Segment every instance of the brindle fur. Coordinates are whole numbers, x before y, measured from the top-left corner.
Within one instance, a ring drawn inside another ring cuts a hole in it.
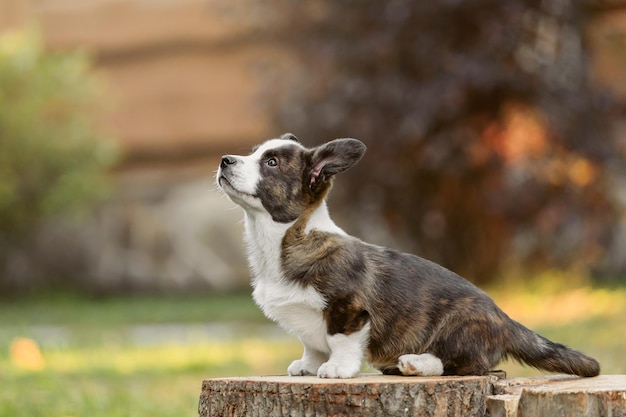
[[[296,146],[287,146],[269,151],[281,159],[280,172],[263,172],[271,179],[270,185],[260,187],[263,203],[276,222],[294,222],[283,237],[281,249],[281,265],[285,278],[303,287],[312,286],[328,301],[323,314],[328,334],[342,333],[348,335],[361,329],[370,321],[370,336],[366,354],[371,363],[385,373],[398,373],[397,363],[399,356],[409,353],[430,353],[441,360],[447,375],[484,375],[503,359],[508,357],[548,371],[589,376],[599,375],[599,364],[592,358],[542,337],[509,318],[484,292],[463,278],[441,266],[417,256],[366,243],[354,237],[306,229],[309,218],[325,197],[331,187],[333,175],[355,165],[365,151],[365,146],[359,141],[347,139],[333,141],[318,148],[306,149]]]

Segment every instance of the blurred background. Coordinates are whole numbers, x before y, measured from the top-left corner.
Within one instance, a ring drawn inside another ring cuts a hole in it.
[[[487,289],[510,315],[547,335],[598,356],[606,373],[626,373],[623,355],[626,306],[626,3],[619,0],[448,0],[427,2],[323,0],[0,0],[0,366],[0,383],[11,378],[15,390],[0,394],[0,415],[138,415],[165,415],[192,410],[203,376],[284,372],[289,361],[301,354],[296,342],[270,325],[250,302],[248,271],[241,236],[242,212],[216,190],[213,177],[222,153],[247,154],[255,144],[289,130],[309,147],[337,137],[355,137],[367,143],[368,152],[359,165],[338,179],[329,204],[338,224],[367,241],[416,253],[448,267]],[[39,388],[28,409],[21,400],[35,382]],[[537,373],[511,366],[512,376]],[[84,387],[68,393],[68,383]]]

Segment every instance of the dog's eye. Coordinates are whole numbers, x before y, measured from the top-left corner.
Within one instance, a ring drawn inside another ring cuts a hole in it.
[[[266,162],[266,164],[270,167],[274,167],[278,166],[278,161],[276,157],[270,157]]]

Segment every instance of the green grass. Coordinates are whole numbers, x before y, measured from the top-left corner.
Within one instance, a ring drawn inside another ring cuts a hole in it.
[[[147,296],[120,296],[100,298],[90,298],[73,294],[62,293],[58,294],[53,293],[13,301],[5,300],[0,301],[0,326],[14,326],[35,324],[70,324],[74,326],[114,326],[136,324],[223,321],[233,321],[262,322],[266,320],[252,301],[250,294],[242,293],[219,295],[153,297]]]
[[[146,416],[195,416],[202,380],[206,378],[229,375],[268,374],[284,369],[292,358],[301,352],[296,342],[271,342],[243,339],[236,342],[185,346],[175,345],[146,348],[129,347],[73,348],[44,351],[45,369],[38,371],[26,371],[7,363],[7,357],[0,360],[2,371],[0,375],[0,416],[60,416]]]
[[[301,354],[301,348],[295,339],[287,336],[276,339],[264,337],[263,327],[269,323],[253,303],[249,294],[231,294],[224,296],[170,297],[119,297],[96,299],[64,294],[56,294],[0,303],[0,417],[39,416],[63,417],[80,416],[194,416],[203,379],[220,376],[283,373],[290,361]],[[38,366],[38,359],[27,356],[19,360],[9,352],[18,340],[35,341],[41,350],[42,364]],[[233,328],[232,332],[212,334],[211,322],[225,323]],[[184,331],[167,334],[169,324]],[[153,333],[147,340],[141,335]]]
[[[262,330],[267,322],[246,293],[225,296],[193,297],[122,297],[91,299],[77,296],[57,295],[0,303],[0,417],[156,416],[195,416],[202,380],[211,377],[269,374],[284,374],[287,365],[301,354],[301,348],[295,338],[285,335],[277,337]],[[572,287],[535,283],[490,289],[490,293],[509,315],[549,338],[570,345],[595,357],[602,363],[603,373],[626,373],[623,338],[626,333],[626,288],[603,289],[580,285]],[[41,363],[30,357],[18,359],[10,354],[10,346],[20,338],[37,341],[41,353]],[[538,375],[539,371],[508,363],[501,366],[511,376]],[[213,327],[203,327],[209,322],[227,322],[234,330],[230,333],[211,334]],[[146,328],[159,337],[146,341],[136,330]],[[189,332],[168,334],[167,324],[174,324]]]

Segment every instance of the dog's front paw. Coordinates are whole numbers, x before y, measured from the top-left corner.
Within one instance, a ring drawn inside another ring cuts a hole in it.
[[[357,374],[359,370],[359,366],[348,365],[331,361],[328,361],[320,366],[320,367],[316,375],[320,378],[352,378]]]
[[[290,376],[299,376],[316,375],[317,371],[317,367],[315,367],[311,364],[306,361],[300,359],[298,360],[294,360],[289,366],[287,371]]]
[[[439,376],[443,374],[443,365],[440,359],[431,354],[425,353],[427,354],[406,354],[399,357],[398,364],[398,368],[403,375],[410,376]]]

